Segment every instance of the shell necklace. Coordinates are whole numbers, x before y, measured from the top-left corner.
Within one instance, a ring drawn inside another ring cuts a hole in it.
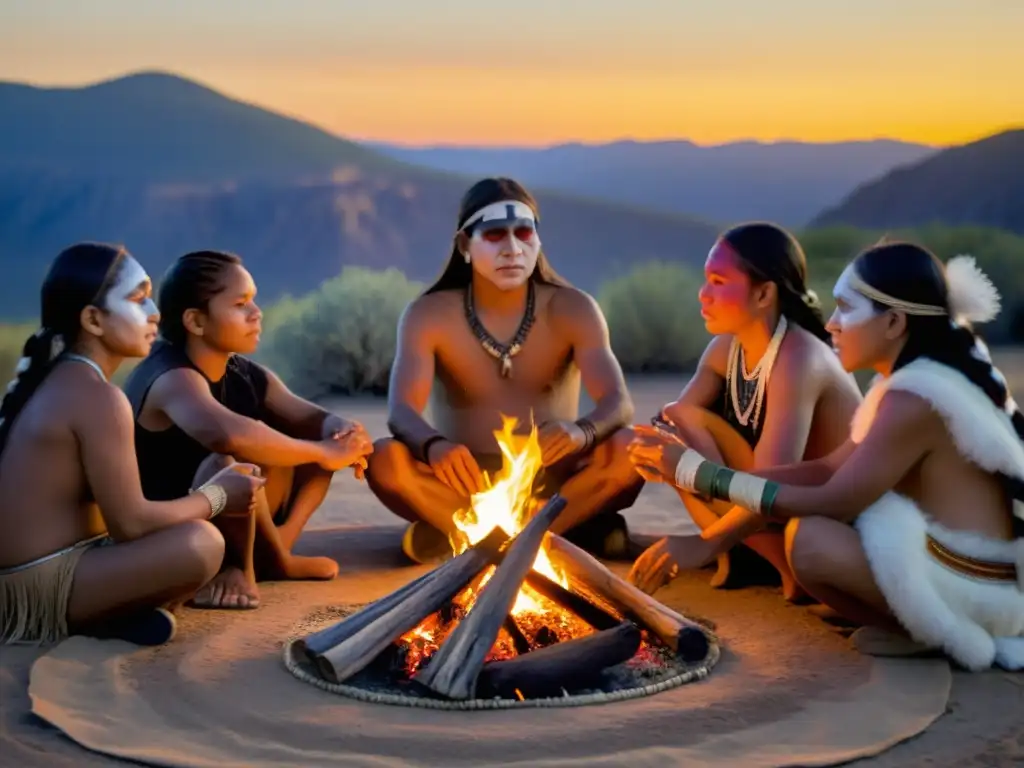
[[[752,428],[757,430],[767,386],[782,342],[788,329],[788,323],[785,316],[780,316],[779,322],[763,356],[748,374],[741,346],[735,338],[731,347],[726,376],[730,392],[733,407],[738,423],[745,427],[752,421]],[[756,385],[754,394],[742,408],[738,390],[738,379],[741,374],[745,383],[750,382],[756,378]]]

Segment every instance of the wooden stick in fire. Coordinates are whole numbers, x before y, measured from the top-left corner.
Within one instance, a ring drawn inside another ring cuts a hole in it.
[[[641,643],[641,631],[631,622],[623,622],[614,627],[582,637],[562,642],[510,659],[490,662],[483,666],[479,679],[480,695],[484,697],[502,696],[509,699],[518,692],[529,698],[556,696],[564,689],[576,689],[596,683],[607,668],[629,660],[634,656]]]
[[[436,693],[452,699],[469,699],[475,695],[477,680],[485,660],[519,592],[525,576],[531,570],[547,531],[568,502],[556,493],[511,542],[501,564],[481,591],[469,612],[430,660],[413,678]]]
[[[582,583],[615,606],[624,613],[648,628],[685,661],[697,661],[705,658],[710,647],[706,631],[698,624],[687,619],[652,598],[625,580],[617,576],[590,554],[563,538],[553,534],[548,541],[548,554],[569,577]]]
[[[431,571],[415,583],[419,585],[413,590],[399,590],[369,606],[333,627],[332,645],[312,656],[323,678],[333,682],[342,682],[364,668],[398,637],[415,627],[465,587],[484,568],[494,561],[499,548],[508,538],[497,526],[487,537],[465,552]],[[327,642],[323,637],[313,646],[307,637],[306,649],[321,648]]]

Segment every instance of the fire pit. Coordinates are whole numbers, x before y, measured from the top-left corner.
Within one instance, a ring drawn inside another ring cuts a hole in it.
[[[579,705],[646,695],[704,677],[718,659],[718,646],[709,631],[651,598],[611,572],[592,556],[548,530],[567,502],[557,494],[543,502],[532,497],[533,480],[542,464],[536,429],[526,437],[514,435],[515,421],[508,419],[496,436],[504,456],[504,467],[490,487],[473,498],[471,508],[456,515],[455,557],[396,591],[368,605],[344,608],[333,614],[342,620],[286,643],[285,662],[293,675],[322,688],[369,701],[451,709],[504,708],[512,706]]]

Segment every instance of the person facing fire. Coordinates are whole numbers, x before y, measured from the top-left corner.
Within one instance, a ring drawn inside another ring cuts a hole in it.
[[[749,473],[729,470],[663,434],[642,429],[630,453],[645,478],[666,480],[681,488],[737,505],[706,538],[727,537],[757,518],[787,519],[787,551],[797,579],[805,589],[851,621],[897,633],[884,640],[885,653],[941,650],[963,667],[975,671],[997,665],[1013,671],[1024,667],[1024,417],[973,325],[995,319],[999,310],[999,293],[970,257],[956,257],[944,266],[930,251],[911,243],[887,243],[866,250],[843,272],[834,290],[837,308],[828,325],[843,366],[848,370],[873,370],[878,375],[853,420],[851,439],[825,459]],[[671,565],[641,558],[631,577],[648,592],[664,582]]]
[[[722,234],[709,252],[705,264],[705,282],[700,291],[701,313],[707,330],[714,336],[702,357],[697,370],[676,401],[665,406],[662,415],[691,447],[735,469],[753,470],[826,456],[848,439],[850,420],[861,399],[855,380],[843,370],[831,348],[816,295],[807,288],[807,259],[798,241],[784,229],[769,222],[753,222],[736,225]],[[752,550],[769,562],[780,573],[783,595],[788,601],[804,598],[786,561],[782,531],[778,526],[763,526],[742,540],[749,550],[734,549],[735,541],[718,540],[722,548],[710,554],[718,559],[718,569],[711,586],[739,586],[750,579],[756,560],[733,557]],[[710,502],[683,491],[680,495],[691,518],[703,531],[716,524],[730,508],[725,502]],[[661,540],[649,550],[649,555],[688,560],[682,549],[689,538],[672,536]]]
[[[502,469],[503,455],[495,435],[503,426],[503,418],[517,419],[519,434],[536,426],[542,461],[534,483],[535,501],[558,491],[569,503],[551,529],[595,553],[622,557],[628,548],[625,521],[618,512],[632,505],[644,484],[626,457],[633,407],[621,369],[611,349],[605,318],[593,298],[557,275],[542,251],[537,202],[518,182],[507,178],[485,178],[471,187],[462,199],[450,257],[439,279],[407,307],[399,321],[396,354],[390,380],[388,426],[392,436],[376,441],[367,471],[367,484],[387,508],[410,522],[401,546],[415,562],[433,562],[451,556],[456,512],[470,508],[472,496],[486,490],[488,478]],[[578,416],[581,382],[596,406],[584,416]],[[434,424],[423,417],[429,400]]]

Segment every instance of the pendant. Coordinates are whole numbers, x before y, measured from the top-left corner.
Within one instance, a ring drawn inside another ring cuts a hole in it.
[[[512,361],[510,356],[506,354],[501,356],[500,360],[501,362],[500,371],[502,378],[511,378],[512,372]]]

